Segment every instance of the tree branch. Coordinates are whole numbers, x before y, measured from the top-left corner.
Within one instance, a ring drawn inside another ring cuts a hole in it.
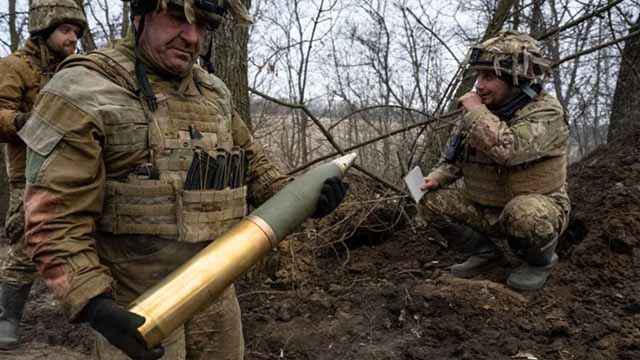
[[[289,103],[269,96],[253,88],[249,88],[250,91],[255,94],[280,105],[295,109],[302,110],[317,126],[333,147],[336,149],[338,153],[343,155],[346,153],[337,143],[333,137],[317,118],[305,105]],[[389,182],[371,173],[367,170],[354,163],[353,167],[372,179],[401,194],[407,195],[408,193]]]
[[[413,124],[405,127],[379,136],[344,149],[345,152],[352,151],[398,134],[409,131],[420,126],[426,126],[439,121],[443,121],[443,119],[457,114],[461,112],[461,109],[453,112],[445,114],[444,117],[437,117],[437,118],[430,116],[430,119]],[[340,154],[337,151],[328,155],[323,156],[316,159],[291,171],[290,175],[301,171],[317,163]],[[452,125],[453,124],[447,123],[433,129],[435,131],[440,130]]]
[[[574,59],[591,53],[601,49],[618,43],[626,40],[633,37],[640,35],[640,30],[631,33],[623,37],[612,40],[602,44],[571,55],[561,59],[550,66],[553,67],[557,67],[563,63]]]
[[[573,27],[610,9],[617,5],[626,0],[615,0],[604,6],[590,13],[583,16],[560,27],[557,27],[553,29],[538,37],[537,40],[542,41],[563,31]]]
[[[347,119],[359,113],[364,112],[375,109],[382,108],[390,108],[399,109],[403,111],[411,112],[415,112],[426,117],[430,117],[431,115],[419,110],[405,107],[400,105],[376,105],[358,109],[346,115],[328,128],[329,132],[330,131],[337,126],[342,122]]]
[[[443,40],[433,31],[422,22],[410,8],[400,6],[401,11],[403,12],[407,12],[411,15],[413,16],[417,23],[434,36],[447,50],[453,58],[458,64],[460,66],[462,66],[462,63],[457,57],[446,43],[444,40]]]

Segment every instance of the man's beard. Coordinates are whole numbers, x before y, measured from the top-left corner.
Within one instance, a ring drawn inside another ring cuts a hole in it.
[[[65,58],[68,56],[73,55],[76,51],[77,42],[67,41],[65,41],[62,46],[59,47],[55,46],[49,46],[50,50],[52,50],[52,51],[56,57],[61,58]]]

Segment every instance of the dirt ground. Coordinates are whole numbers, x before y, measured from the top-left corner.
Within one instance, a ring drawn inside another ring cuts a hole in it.
[[[248,359],[431,359],[492,359],[625,360],[640,359],[640,180],[640,134],[635,133],[625,140],[599,149],[570,169],[570,191],[574,206],[571,224],[559,247],[560,261],[544,290],[530,293],[513,292],[504,286],[508,270],[518,265],[517,260],[483,278],[465,280],[449,277],[446,268],[462,258],[455,249],[456,233],[444,234],[444,239],[424,228],[399,224],[395,230],[375,235],[359,234],[334,251],[320,251],[295,280],[260,277],[239,281],[238,292],[243,314]],[[87,328],[68,325],[57,311],[53,300],[39,283],[39,290],[29,303],[23,329],[24,345],[17,351],[0,353],[1,359],[82,359],[90,352],[90,337]]]

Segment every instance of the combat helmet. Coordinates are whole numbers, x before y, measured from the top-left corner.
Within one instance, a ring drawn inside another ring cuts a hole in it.
[[[87,22],[83,10],[72,0],[32,0],[29,9],[29,22],[28,29],[31,36],[52,31],[58,26],[65,23],[70,23],[79,26],[81,30],[80,36],[83,35],[87,28]]]
[[[194,23],[197,21],[207,24],[209,30],[214,30],[221,24],[226,13],[229,12],[238,23],[246,25],[252,23],[252,19],[247,10],[240,0],[123,0],[131,2],[131,15],[134,16],[142,15],[152,11],[162,10],[166,9],[169,3],[184,8],[185,17],[189,23]]]
[[[523,81],[530,83],[541,78],[550,71],[550,64],[548,60],[544,58],[542,51],[538,42],[532,37],[523,33],[512,31],[505,31],[498,34],[498,35],[472,48],[469,61],[470,68],[476,70],[487,70],[494,71],[497,76],[503,79],[512,81],[513,85],[517,85]]]

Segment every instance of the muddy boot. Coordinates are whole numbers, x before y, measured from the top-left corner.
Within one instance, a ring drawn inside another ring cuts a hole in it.
[[[465,262],[452,265],[450,268],[451,273],[455,276],[463,278],[471,277],[480,274],[485,273],[502,264],[505,260],[501,251],[487,236],[470,229],[465,232],[465,242],[468,244],[466,254],[470,255]]]
[[[516,290],[536,290],[542,288],[550,274],[553,266],[557,263],[558,257],[555,251],[557,240],[555,240],[541,249],[530,249],[524,257],[525,264],[521,266],[511,273],[507,280],[507,285]]]
[[[5,283],[0,283],[0,350],[6,350],[15,349],[18,345],[18,338],[19,326],[25,304],[32,284],[16,286]]]

